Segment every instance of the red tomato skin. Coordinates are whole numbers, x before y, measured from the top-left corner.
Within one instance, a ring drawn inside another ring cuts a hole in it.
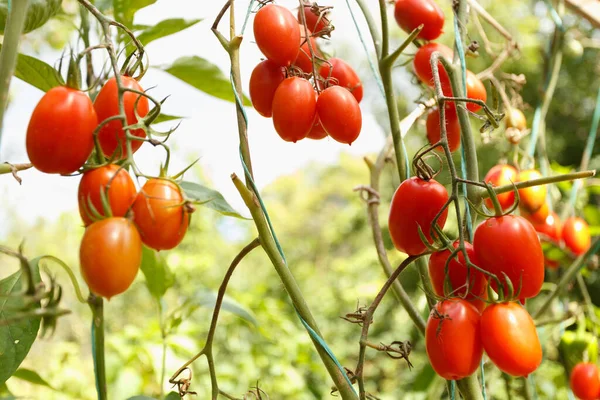
[[[521,284],[521,290],[519,298],[530,298],[538,295],[544,280],[544,256],[538,236],[533,226],[525,219],[519,216],[508,215],[501,217],[492,217],[482,222],[475,230],[473,245],[480,267],[485,270],[496,275],[503,284],[506,280],[503,274],[504,272],[511,281],[516,292]],[[497,291],[495,279],[491,279],[492,287]]]
[[[566,220],[563,226],[562,237],[567,247],[576,255],[580,255],[586,252],[591,247],[591,236],[588,224],[582,218],[576,217],[571,217]]]
[[[258,113],[264,117],[271,117],[273,100],[275,92],[278,87],[285,78],[285,72],[284,68],[267,59],[259,63],[254,69],[251,75],[249,85],[249,91],[253,106]]]
[[[467,69],[467,80],[466,84],[467,88],[467,97],[471,99],[480,100],[486,103],[487,99],[487,93],[484,85],[480,79],[476,77],[474,73]],[[473,112],[479,111],[482,107],[477,104],[468,102],[467,105],[467,109]]]
[[[139,231],[143,243],[147,246],[158,251],[171,249],[175,247],[183,240],[189,224],[190,216],[183,206],[184,199],[178,186],[172,182],[165,179],[158,179],[154,178],[147,181],[137,195],[132,207],[135,223]]]
[[[542,350],[533,319],[521,305],[515,302],[499,303],[488,305],[481,315],[481,336],[484,349],[491,361],[502,371],[513,376],[527,376],[536,370],[542,361]]]
[[[582,362],[575,365],[570,374],[570,387],[576,397],[582,400],[595,400],[599,398],[600,392],[600,380],[598,367],[595,364]]]
[[[255,16],[253,29],[256,43],[261,51],[267,58],[280,66],[287,67],[297,58],[300,47],[301,37],[298,22],[291,12],[287,8],[273,4],[268,4],[260,9]]]
[[[307,136],[307,138],[315,140],[319,140],[323,139],[328,136],[327,132],[324,130],[322,126],[318,117],[317,118],[313,127]]]
[[[350,91],[340,86],[331,86],[320,93],[317,102],[317,112],[323,129],[336,141],[350,145],[357,139],[361,131],[362,125],[362,114],[358,103]]]
[[[280,84],[275,93],[273,101],[273,121],[276,131],[283,140],[291,142],[296,142],[306,137],[314,125],[317,114],[317,98],[316,93],[311,83],[307,79],[296,77],[288,77]]]
[[[539,223],[531,221],[533,225],[535,230],[539,233],[543,234],[556,241],[560,241],[562,236],[562,223],[558,215],[553,211],[548,213],[548,215],[543,223]]]
[[[127,290],[134,280],[141,264],[142,250],[142,244],[139,233],[132,222],[125,218],[115,217],[98,221],[87,227],[83,236],[80,247],[80,256],[81,274],[92,292],[108,299]]]
[[[430,62],[431,56],[433,52],[437,51],[449,61],[452,61],[453,55],[453,51],[448,47],[439,43],[427,43],[418,49],[413,60],[413,65],[414,71],[418,78],[425,84],[431,87],[434,87],[434,82],[433,73]],[[450,88],[450,82],[447,73],[440,62],[438,65],[438,69],[440,77],[440,82],[443,88]]]
[[[461,251],[458,255],[458,261],[456,256],[449,263],[448,268],[448,272],[453,291],[452,293],[444,293],[445,269],[446,262],[451,253],[448,249],[442,251],[433,253],[430,257],[428,266],[429,272],[434,292],[440,296],[452,295],[462,297],[467,289],[463,287],[467,281],[467,265]],[[487,281],[486,277],[483,273],[472,268],[470,272],[469,289],[466,299],[470,302],[475,300],[486,299]],[[465,248],[471,262],[476,265],[479,266],[473,247],[470,243],[465,242]],[[456,249],[459,245],[459,241],[455,241],[452,246]],[[478,303],[475,307],[479,308]]]
[[[122,122],[118,120],[112,120],[102,126],[98,134],[98,138],[103,152],[105,156],[110,157],[117,151],[120,158],[125,158],[127,154],[126,140]],[[107,81],[98,94],[94,102],[94,107],[98,116],[99,123],[108,118],[119,115],[118,90],[116,80],[114,77]],[[148,99],[135,93],[126,91],[123,96],[125,112],[128,126],[138,122],[134,109],[137,100],[137,112],[140,117],[144,117],[148,114],[149,106]],[[127,76],[121,76],[122,87],[143,92],[142,88],[136,80]],[[143,129],[136,129],[129,132],[134,136],[142,138],[146,138],[146,134]],[[134,140],[131,143],[132,152],[134,153],[139,149],[144,141]]]
[[[454,107],[446,107],[445,118],[446,116],[446,130],[448,143],[450,151],[453,152],[459,148],[461,143],[461,134],[459,121]],[[438,142],[441,138],[441,126],[439,109],[435,108],[428,114],[426,121],[427,138],[432,145]],[[435,151],[443,152],[443,147],[437,147]]]
[[[426,251],[426,246],[422,242],[418,232],[419,225],[426,238],[431,241],[429,229],[435,216],[446,203],[449,197],[445,187],[433,179],[426,181],[416,177],[411,177],[401,183],[393,195],[388,222],[389,231],[392,241],[397,249],[409,255],[419,255]],[[437,223],[440,228],[444,227],[448,212],[447,207],[439,218]]]
[[[480,313],[471,303],[459,298],[453,298],[436,304],[435,309],[431,312],[427,322],[425,334],[426,351],[431,364],[436,373],[446,380],[457,380],[469,376],[475,372],[479,366],[483,353],[483,347],[481,337]],[[439,318],[439,316],[446,316],[446,318]]]
[[[98,124],[97,116],[90,99],[85,93],[78,90],[66,87],[56,87],[49,90],[42,98],[36,106],[29,122],[26,137],[26,148],[29,159],[35,168],[42,172],[60,174],[69,174],[78,170],[87,160],[93,149],[93,132]]]
[[[321,15],[321,18],[312,12],[310,6],[303,6],[305,16],[306,24],[309,30],[316,33],[320,32],[330,25],[330,22],[326,15],[327,13]],[[298,22],[302,24],[302,16],[301,18],[302,9],[298,7]]]
[[[426,40],[433,40],[437,38],[443,33],[443,29],[445,18],[444,14],[438,5],[433,0],[396,0],[394,15],[398,24],[405,32],[409,33],[421,24],[425,25],[417,37]]]
[[[312,61],[310,56],[311,54],[310,49],[308,43],[305,39],[305,34],[304,27],[300,24],[301,38],[300,42],[301,44],[300,50],[296,59],[294,65],[300,68],[303,72],[308,74],[312,74],[313,70],[313,66]],[[315,57],[322,57],[317,45],[315,38],[311,36],[311,32],[309,29],[309,39],[312,47],[313,53]]]
[[[328,79],[331,70],[331,78],[336,79],[330,81],[330,84],[337,85],[347,88],[354,96],[359,104],[363,97],[363,86],[361,81],[354,69],[350,65],[340,58],[330,58],[328,61],[322,64],[319,70],[319,74],[324,79]]]
[[[516,169],[509,165],[504,165],[498,164],[491,168],[486,175],[484,179],[485,182],[490,183],[494,186],[504,186],[512,183],[516,183],[518,173]],[[503,210],[506,211],[514,204],[515,199],[515,195],[514,191],[499,194],[497,197]],[[492,210],[494,209],[492,201],[489,199],[485,199],[485,204],[488,209]]]
[[[546,202],[546,198],[547,190],[546,185],[541,185],[520,189],[518,190],[520,201],[519,206],[528,213],[533,213],[540,209]],[[520,182],[542,178],[541,172],[531,169],[529,170],[522,171],[518,174],[517,181]]]
[[[522,216],[525,218],[535,226],[537,224],[541,224],[545,223],[546,219],[550,213],[548,202],[544,202],[541,207],[532,213],[530,213],[525,209],[523,207],[519,207]]]
[[[137,191],[132,179],[126,169],[122,168],[115,164],[110,164],[105,166],[86,171],[83,175],[78,188],[78,202],[80,215],[86,227],[93,222],[91,216],[91,210],[88,205],[89,200],[95,209],[103,216],[105,216],[101,198],[101,192],[107,190],[108,199],[113,217],[124,217],[135,199]]]

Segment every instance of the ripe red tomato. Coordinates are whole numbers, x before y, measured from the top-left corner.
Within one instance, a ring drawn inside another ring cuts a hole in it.
[[[328,18],[328,13],[323,13],[320,17],[316,14],[311,11],[311,5],[304,5],[303,9],[307,26],[312,32],[319,33],[331,24]],[[298,20],[301,24],[302,20],[301,15],[302,9],[298,7]]]
[[[110,164],[101,167],[86,171],[81,179],[78,190],[78,201],[80,214],[85,226],[90,225],[93,221],[91,204],[96,211],[102,215],[105,216],[101,198],[101,192],[105,192],[110,206],[111,212],[113,217],[124,217],[135,199],[137,190],[127,170],[114,164]]]
[[[82,276],[92,292],[108,299],[125,291],[135,279],[141,262],[142,252],[142,244],[139,234],[132,221],[121,217],[114,217],[95,222],[86,228],[80,246],[80,266]]]
[[[350,91],[340,86],[331,86],[320,93],[317,100],[317,112],[322,126],[327,133],[335,140],[342,143],[352,144],[360,134],[362,125],[362,114],[357,101]]]
[[[426,40],[433,40],[437,38],[443,33],[443,29],[445,18],[444,14],[438,5],[432,0],[396,0],[394,16],[399,26],[406,32],[410,32],[423,23],[424,27],[417,37]]]
[[[462,297],[466,291],[465,285],[467,281],[467,266],[462,251],[448,263],[448,274],[452,289],[452,293],[444,293],[445,271],[446,262],[451,253],[448,249],[431,254],[429,261],[429,274],[431,279],[434,292],[440,296],[447,296],[449,295]],[[472,303],[476,300],[478,304],[473,304],[478,308],[479,303],[484,303],[480,300],[486,298],[487,282],[485,275],[471,267],[468,291],[466,299]],[[470,243],[465,242],[465,248],[471,262],[476,265],[479,266],[473,247]],[[455,250],[459,244],[458,240],[453,243]]]
[[[562,236],[562,224],[557,214],[552,211],[548,215],[543,223],[539,223],[531,221],[534,227],[537,232],[543,234],[556,241],[560,241]]]
[[[299,51],[301,39],[298,22],[291,12],[287,8],[273,4],[268,4],[260,9],[255,15],[254,26],[254,34],[256,43],[261,51],[268,59],[281,66],[286,67],[296,60]]]
[[[339,58],[330,58],[328,61],[323,63],[319,69],[319,73],[323,79],[335,78],[329,81],[329,85],[338,85],[347,88],[354,96],[359,104],[363,97],[363,87],[360,79],[357,74],[351,66],[343,60]]]
[[[319,140],[324,138],[328,136],[327,132],[326,132],[323,128],[318,117],[317,117],[316,121],[312,128],[307,136],[307,138],[315,140]]]
[[[517,170],[513,167],[509,165],[504,165],[498,164],[491,168],[485,176],[484,181],[493,185],[494,187],[507,185],[517,181]],[[497,197],[503,210],[507,210],[514,204],[515,198],[514,190],[506,193],[499,194]],[[488,209],[492,210],[494,209],[492,201],[489,199],[485,199],[485,204]]]
[[[184,205],[184,199],[178,186],[174,183],[165,179],[149,179],[137,195],[132,207],[135,223],[139,231],[144,244],[156,250],[166,250],[171,249],[178,245],[184,237],[188,227],[190,216]]]
[[[449,196],[445,187],[433,179],[427,181],[416,177],[411,177],[401,183],[393,195],[388,222],[391,239],[397,249],[409,255],[419,255],[426,251],[426,247],[419,235],[418,226],[426,237],[431,242],[430,228],[436,215],[448,201]],[[448,212],[447,207],[438,219],[437,224],[440,228],[444,228]]]
[[[103,125],[99,132],[98,136],[103,153],[108,157],[115,153],[123,159],[127,156],[126,138],[121,120],[113,120]],[[115,116],[119,114],[118,91],[116,80],[114,77],[107,81],[98,94],[94,102],[94,106],[100,123],[106,119]],[[149,110],[149,104],[147,98],[132,92],[126,91],[123,96],[125,112],[128,126],[138,122],[134,109],[137,100],[137,112],[140,117],[145,117]],[[122,76],[121,80],[124,88],[136,90],[141,92],[143,89],[135,79],[127,76]],[[134,136],[142,138],[146,138],[146,134],[143,129],[136,129],[129,132]],[[132,152],[135,153],[144,141],[134,140],[131,143]]]
[[[481,336],[480,314],[473,305],[460,298],[454,298],[437,303],[431,312],[427,322],[425,335],[426,351],[431,364],[436,373],[446,380],[457,380],[469,376],[475,372],[479,366],[483,353],[483,348]]]
[[[436,51],[441,53],[448,61],[452,61],[453,55],[453,51],[448,47],[439,43],[427,43],[419,48],[416,53],[413,62],[414,71],[417,76],[422,82],[431,87],[435,86],[434,85],[433,73],[430,62],[432,53]],[[441,63],[438,63],[438,69],[440,77],[440,82],[443,88],[449,88],[450,86],[449,78]]]
[[[446,107],[445,117],[447,138],[450,151],[453,152],[459,148],[461,143],[461,133],[458,118],[455,107]],[[433,108],[427,117],[426,124],[427,137],[430,144],[436,144],[441,138],[441,133],[440,114],[438,108]],[[443,152],[443,147],[436,147],[437,151]]]
[[[578,398],[582,400],[595,400],[599,398],[600,394],[600,380],[598,367],[595,364],[580,362],[572,369],[570,376],[570,386],[573,393]]]
[[[476,100],[481,100],[486,103],[487,99],[487,95],[485,87],[481,80],[473,73],[468,69],[466,75],[467,76],[466,89],[467,89],[466,93],[468,98]],[[467,109],[473,112],[476,112],[482,108],[481,106],[474,103],[467,103]]]
[[[520,207],[521,215],[524,217],[534,225],[537,224],[543,224],[548,216],[550,212],[548,203],[544,202],[541,207],[534,212],[530,213],[522,207]]]
[[[314,125],[317,114],[317,98],[316,93],[311,83],[307,79],[296,77],[291,77],[286,79],[280,84],[275,93],[273,100],[273,122],[276,130],[280,137],[286,141],[296,142],[306,137]]]
[[[580,255],[586,252],[591,247],[591,237],[588,224],[582,218],[576,217],[570,217],[564,223],[562,233],[562,237],[567,247],[576,255]]]
[[[514,376],[527,376],[538,368],[542,360],[542,350],[534,322],[528,312],[519,304],[515,302],[490,304],[483,312],[481,316],[481,336],[484,349],[491,361],[502,371]]]
[[[300,50],[296,59],[294,65],[300,68],[303,72],[308,74],[312,74],[313,68],[312,60],[310,56],[311,54],[308,42],[305,38],[305,34],[304,27],[300,24],[301,38],[300,42],[301,44]],[[313,53],[315,57],[322,57],[317,45],[315,38],[311,36],[311,32],[309,29],[309,39],[312,47]]]
[[[542,206],[546,201],[547,190],[545,185],[536,186],[522,189],[519,189],[520,205],[521,209],[531,213],[533,213],[542,207]],[[521,171],[517,178],[518,183],[534,179],[538,179],[542,177],[541,172],[531,169],[529,170]]]
[[[98,124],[97,116],[90,99],[84,92],[67,87],[56,87],[49,90],[42,98],[36,106],[29,122],[26,137],[26,149],[30,161],[36,169],[45,173],[68,174],[75,172],[83,165],[90,155],[93,149],[93,132]]]
[[[259,63],[254,69],[251,75],[249,85],[249,91],[253,106],[258,113],[264,117],[272,117],[272,108],[273,98],[276,90],[280,84],[285,78],[285,72],[284,68],[267,59]]]
[[[521,284],[521,291],[518,297],[522,299],[534,297],[539,293],[544,280],[544,255],[536,232],[532,225],[525,219],[519,216],[509,215],[501,217],[492,217],[482,222],[475,230],[473,245],[479,263],[479,267],[497,276],[502,284],[506,282],[503,272],[507,275],[511,282],[516,293]],[[496,281],[490,277],[493,289],[498,291]]]

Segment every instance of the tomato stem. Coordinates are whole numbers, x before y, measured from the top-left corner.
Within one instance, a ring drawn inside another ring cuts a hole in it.
[[[105,363],[104,329],[104,309],[102,297],[96,296],[92,292],[87,300],[92,312],[93,347],[94,363],[94,370],[96,378],[96,385],[98,400],[107,400],[106,374]]]

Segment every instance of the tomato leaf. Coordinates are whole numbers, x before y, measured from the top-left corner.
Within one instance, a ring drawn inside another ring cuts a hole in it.
[[[182,182],[180,185],[184,192],[187,198],[227,216],[230,216],[242,219],[249,219],[242,216],[229,205],[222,195],[222,194],[217,191],[196,183],[190,182]]]
[[[152,124],[156,124],[169,121],[181,119],[183,119],[187,117],[169,115],[167,114],[162,113],[158,115],[158,116],[152,123]]]
[[[61,86],[65,84],[63,79],[58,72],[51,66],[40,60],[30,56],[19,54],[17,60],[17,64],[15,70],[15,77],[16,77],[33,86],[45,92],[46,92],[54,87]],[[2,48],[0,44],[0,52]]]
[[[27,33],[36,29],[44,25],[50,18],[54,16],[60,11],[62,0],[29,0],[28,8],[24,26],[23,33]],[[0,0],[0,34],[4,33],[6,23],[8,15],[8,0]]]
[[[247,321],[256,327],[259,325],[252,312],[225,294],[221,307],[222,310],[227,311]],[[217,296],[217,292],[204,292],[199,294],[196,298],[192,300],[192,305],[210,308],[213,309],[216,303]]]
[[[419,392],[427,392],[431,385],[435,380],[436,376],[435,372],[429,363],[425,363],[414,379],[414,380],[411,386],[412,391]]]
[[[157,0],[113,0],[113,4],[114,16],[116,21],[120,22],[129,27],[133,25],[133,19],[136,12],[140,9],[148,6],[154,4]]]
[[[230,80],[218,67],[206,60],[197,56],[190,57],[182,57],[174,61],[170,66],[159,67],[164,71],[205,93],[223,100],[234,102],[235,98],[231,86]],[[250,100],[244,95],[243,100],[244,105],[251,106]]]
[[[37,385],[44,386],[53,390],[56,390],[35,371],[23,368],[20,368],[16,371],[15,371],[11,378],[17,378],[28,382]]]
[[[8,321],[22,310],[26,305],[22,296],[18,296],[26,284],[21,270],[20,270],[0,281],[0,292],[3,296],[0,297],[0,385],[4,383],[17,369],[27,355],[36,338],[40,325],[40,318],[27,318],[21,319],[15,322]],[[35,283],[40,281],[39,269],[37,263],[30,266],[34,276]]]
[[[165,398],[165,400],[180,400],[181,397],[180,397],[178,393],[174,392],[169,392]]]
[[[164,258],[157,252],[143,245],[141,269],[146,279],[146,284],[152,296],[159,299],[165,294],[168,289],[174,285],[175,279]]]
[[[146,45],[155,40],[177,33],[194,25],[203,20],[201,19],[186,20],[181,18],[177,18],[173,19],[169,19],[161,21],[155,25],[146,28],[136,36],[143,45]]]

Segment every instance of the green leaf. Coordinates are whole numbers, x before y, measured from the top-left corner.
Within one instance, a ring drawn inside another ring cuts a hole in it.
[[[146,279],[146,284],[152,296],[158,299],[160,299],[170,287],[172,287],[175,281],[174,276],[163,257],[155,251],[143,245],[141,269]]]
[[[17,369],[27,355],[36,338],[40,325],[40,318],[31,318],[21,319],[15,322],[6,321],[12,318],[22,310],[26,305],[22,296],[18,296],[26,284],[21,269],[15,273],[0,281],[0,331],[0,385],[4,383]],[[40,279],[38,264],[32,264],[31,269],[34,275],[34,281],[39,283]]]
[[[180,400],[181,398],[178,393],[174,392],[169,392],[165,398],[165,400]]]
[[[122,23],[128,27],[132,26],[135,13],[140,9],[153,4],[157,1],[155,0],[113,0],[114,17],[117,21]]]
[[[44,386],[51,389],[56,390],[35,371],[23,368],[19,368],[12,376],[11,378],[17,378],[23,380],[36,385]]]
[[[419,392],[424,392],[428,391],[429,387],[435,380],[436,376],[435,372],[429,363],[426,363],[416,376],[411,387],[412,391]]]
[[[191,182],[182,182],[180,185],[184,192],[187,198],[201,204],[202,205],[212,209],[224,215],[243,219],[247,219],[234,210],[219,192],[199,184]]]
[[[256,327],[258,326],[258,323],[252,312],[248,310],[237,302],[226,295],[225,294],[221,307],[222,310],[227,311],[247,321]],[[213,309],[216,303],[218,292],[205,292],[198,295],[193,301],[194,305],[205,307]]]
[[[147,28],[137,35],[138,39],[144,46],[153,41],[179,32],[192,26],[203,20],[201,19],[187,20],[180,18],[173,19],[169,19],[161,21],[155,25]]]
[[[64,86],[64,81],[56,69],[42,61],[33,57],[21,54],[18,54],[17,63],[15,70],[15,77],[16,77],[33,86],[45,92],[57,86]],[[2,48],[0,44],[0,52]]]
[[[199,90],[205,93],[223,100],[234,102],[235,98],[231,86],[230,80],[218,67],[206,60],[197,56],[190,57],[182,57],[176,60],[169,66],[165,66],[161,67],[162,70],[185,82]],[[245,106],[252,106],[250,101],[245,95],[243,101]]]
[[[161,113],[152,123],[152,124],[156,124],[164,122],[166,122],[174,120],[183,119],[187,117],[169,115],[167,114]]]
[[[128,400],[157,400],[156,398],[140,395],[136,396],[134,396],[127,399]]]
[[[57,14],[61,9],[62,0],[29,0],[26,18],[24,26],[23,33],[27,33],[36,29],[44,25],[49,19]],[[8,0],[0,0],[0,34],[4,34],[8,13]]]

